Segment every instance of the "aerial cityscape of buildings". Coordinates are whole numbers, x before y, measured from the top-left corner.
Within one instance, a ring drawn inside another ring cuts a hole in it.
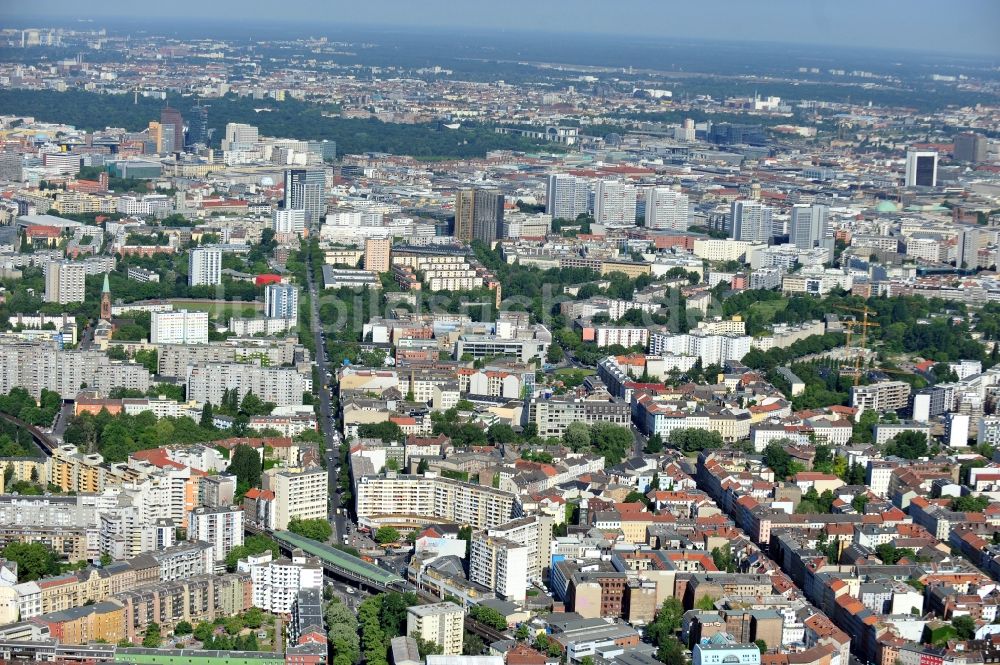
[[[434,58],[369,39],[199,37],[84,24],[0,28],[0,661],[217,665],[989,665],[1000,657],[1000,69],[984,60],[869,64],[835,50],[823,61],[754,53],[736,76],[719,72],[722,55],[705,55],[704,71],[674,65],[548,62],[527,51],[502,62],[488,45],[455,42],[455,54]]]

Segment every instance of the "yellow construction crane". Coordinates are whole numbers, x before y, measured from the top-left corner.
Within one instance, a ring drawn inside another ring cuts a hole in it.
[[[853,376],[855,386],[859,385],[862,367],[862,357],[867,350],[867,330],[872,327],[878,327],[878,323],[869,321],[869,315],[875,312],[866,306],[861,309],[838,305],[837,309],[859,313],[862,317],[861,321],[853,320],[844,322],[847,332],[846,348],[851,349],[851,339],[855,327],[861,327],[860,337],[859,352],[854,358],[853,365],[849,364],[842,365],[840,371],[841,375],[849,375]]]

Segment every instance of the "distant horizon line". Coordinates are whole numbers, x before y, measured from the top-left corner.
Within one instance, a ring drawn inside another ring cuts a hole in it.
[[[238,25],[233,25],[221,17],[197,18],[187,16],[162,18],[108,16],[96,17],[68,16],[26,15],[8,17],[8,29],[22,29],[56,27],[68,28],[84,24],[96,28],[134,26],[155,35],[168,36],[155,28],[166,25],[198,27],[209,33],[211,27],[223,27],[234,32],[240,32],[254,27],[278,25],[285,29],[302,29],[301,37],[330,37],[323,32],[333,29],[361,30],[379,34],[404,34],[413,36],[438,33],[457,34],[504,34],[530,36],[534,35],[570,38],[577,37],[628,38],[631,44],[657,44],[694,42],[748,46],[761,46],[814,48],[818,47],[832,51],[911,54],[920,54],[928,57],[939,56],[973,60],[994,65],[1000,60],[1000,52],[962,51],[935,49],[924,50],[899,46],[852,45],[838,42],[777,41],[773,39],[741,39],[693,35],[687,36],[666,34],[658,37],[627,33],[588,30],[572,31],[556,31],[528,26],[508,27],[471,26],[465,27],[443,24],[416,25],[381,23],[352,20],[337,22],[281,18],[272,19],[244,20]],[[258,41],[275,41],[283,38],[274,37]]]

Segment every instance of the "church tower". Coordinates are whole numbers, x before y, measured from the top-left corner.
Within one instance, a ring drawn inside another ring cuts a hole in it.
[[[112,317],[112,312],[110,288],[108,276],[106,272],[104,280],[101,297],[100,315],[99,320],[110,321]]]

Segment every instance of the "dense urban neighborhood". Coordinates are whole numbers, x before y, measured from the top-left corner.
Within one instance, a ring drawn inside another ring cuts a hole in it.
[[[505,61],[488,41],[457,37],[451,53],[404,35],[247,38],[90,24],[0,27],[0,662],[161,665],[989,665],[1000,661],[1000,72],[985,60],[917,58],[897,65],[842,51],[750,57],[742,69],[723,52],[641,58],[633,47],[552,61],[529,39]]]

